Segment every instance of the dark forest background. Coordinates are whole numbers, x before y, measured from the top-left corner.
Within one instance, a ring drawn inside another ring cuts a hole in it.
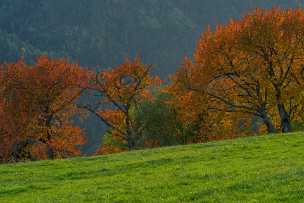
[[[213,26],[220,23],[225,23],[231,18],[238,18],[250,10],[259,7],[268,8],[273,6],[290,7],[300,6],[299,1],[295,0],[214,0],[210,1],[200,0],[43,0],[0,0],[0,61],[5,62],[16,61],[22,54],[28,62],[32,62],[37,55],[48,55],[52,57],[65,57],[84,66],[99,70],[112,67],[123,62],[126,57],[140,56],[145,63],[154,64],[154,72],[164,78],[177,69],[184,55],[190,55],[201,32],[209,25]],[[83,126],[88,130],[89,141],[84,151],[88,153],[95,151],[101,141],[101,133],[105,128],[98,120],[91,118],[91,122],[86,122],[88,126]]]

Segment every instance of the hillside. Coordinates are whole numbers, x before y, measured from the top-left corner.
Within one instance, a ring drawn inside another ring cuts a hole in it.
[[[241,200],[245,202],[304,202],[304,196],[304,133],[295,134],[255,137],[196,145],[174,147],[97,157],[55,161],[47,161],[0,166],[0,202],[137,202],[236,202]]]
[[[155,64],[157,73],[164,77],[176,70],[184,55],[191,53],[200,34],[207,26],[226,22],[232,17],[236,18],[248,11],[257,7],[269,7],[276,5],[287,7],[295,6],[296,0],[233,0],[229,1],[223,0],[204,1],[198,0],[192,0],[190,4],[188,0],[114,0],[92,0],[88,1],[78,0],[48,0],[44,1],[34,0],[1,0],[0,5],[0,61],[12,61],[19,57],[21,48],[24,47],[26,51],[25,56],[30,62],[36,55],[45,54],[56,57],[67,57],[84,65],[93,67],[104,68],[111,67],[122,62],[125,57],[142,56],[145,62]]]

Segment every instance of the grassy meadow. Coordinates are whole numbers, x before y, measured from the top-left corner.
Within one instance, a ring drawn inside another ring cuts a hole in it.
[[[154,202],[278,202],[304,202],[304,133],[294,133],[286,135],[270,135],[194,145],[173,147],[103,156],[86,158],[79,158],[67,160],[45,161],[16,164],[0,165],[0,202],[8,203],[13,202],[19,203],[26,202],[30,203],[41,202],[45,203],[52,202]]]

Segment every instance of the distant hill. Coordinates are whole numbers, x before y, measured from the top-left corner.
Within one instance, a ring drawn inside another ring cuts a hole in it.
[[[79,61],[82,65],[101,68],[111,67],[122,62],[125,57],[142,56],[145,62],[155,64],[157,73],[161,74],[163,77],[172,72],[177,68],[184,55],[191,53],[199,35],[208,24],[213,25],[226,22],[232,17],[238,17],[254,7],[270,7],[276,4],[284,7],[296,5],[296,0],[203,0],[102,0],[43,0],[0,0],[0,61],[11,61],[18,58],[20,47],[26,48],[26,58],[31,61],[35,55],[46,54],[55,57],[68,57],[75,61]]]
[[[0,165],[0,202],[10,203],[41,202],[47,203],[56,202],[164,202],[172,203],[183,202],[304,202],[304,153],[303,149],[304,141],[304,133],[295,133],[293,134],[244,138],[236,140],[222,141],[199,145],[193,145],[156,149],[96,157],[78,158],[69,160],[47,161],[20,164]]]

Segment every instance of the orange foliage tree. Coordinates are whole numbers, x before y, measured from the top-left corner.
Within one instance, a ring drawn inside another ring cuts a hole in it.
[[[12,159],[16,161],[25,159],[58,158],[81,154],[79,150],[76,146],[85,143],[85,137],[83,131],[72,123],[72,118],[78,111],[74,103],[79,97],[87,80],[86,71],[81,69],[78,65],[69,63],[65,60],[53,60],[46,57],[39,57],[34,65],[29,65],[20,60],[18,62],[9,64],[1,64],[0,71],[0,92],[1,96],[0,103],[0,129],[1,143],[0,152],[2,159],[7,160]]]
[[[2,98],[0,98],[1,102],[0,100],[0,163],[3,162],[7,160],[9,156],[9,147],[11,143],[12,138],[11,129],[9,125],[6,121],[7,121],[7,116],[4,110],[5,106],[4,105],[4,101],[3,103]]]
[[[299,118],[298,113],[302,107],[302,94],[298,94],[302,91],[303,83],[303,60],[304,42],[303,38],[304,28],[304,11],[301,9],[289,9],[287,10],[276,8],[269,10],[258,9],[238,21],[231,21],[227,26],[218,26],[214,32],[210,28],[201,36],[194,54],[194,62],[180,71],[187,73],[187,88],[197,93],[204,92],[208,97],[208,101],[216,101],[217,105],[212,106],[225,113],[231,112],[260,118],[267,128],[268,132],[276,132],[276,126],[280,127],[282,132],[287,132],[291,131],[291,123]]]
[[[186,143],[198,143],[227,138],[232,138],[239,134],[239,121],[244,120],[248,121],[248,117],[243,114],[238,114],[238,116],[234,116],[228,111],[222,111],[224,105],[209,94],[208,89],[209,84],[213,81],[213,70],[209,69],[202,73],[190,59],[186,58],[182,67],[175,75],[171,77],[171,84],[164,90],[172,96],[169,98],[168,103],[173,106],[176,111],[178,119],[183,125],[183,129],[187,129],[191,133],[189,135],[181,133],[179,134],[185,137],[186,135]]]
[[[91,85],[91,89],[100,93],[102,97],[96,105],[83,105],[82,107],[94,114],[111,129],[111,136],[115,141],[126,145],[128,150],[136,149],[136,144],[141,134],[141,129],[135,121],[132,114],[137,105],[144,99],[151,98],[150,92],[151,88],[159,82],[157,78],[150,75],[152,65],[145,65],[137,57],[135,60],[128,60],[124,63],[110,70],[106,70],[96,74],[94,81]],[[103,149],[112,149],[112,151],[121,151],[109,146],[103,146]]]

